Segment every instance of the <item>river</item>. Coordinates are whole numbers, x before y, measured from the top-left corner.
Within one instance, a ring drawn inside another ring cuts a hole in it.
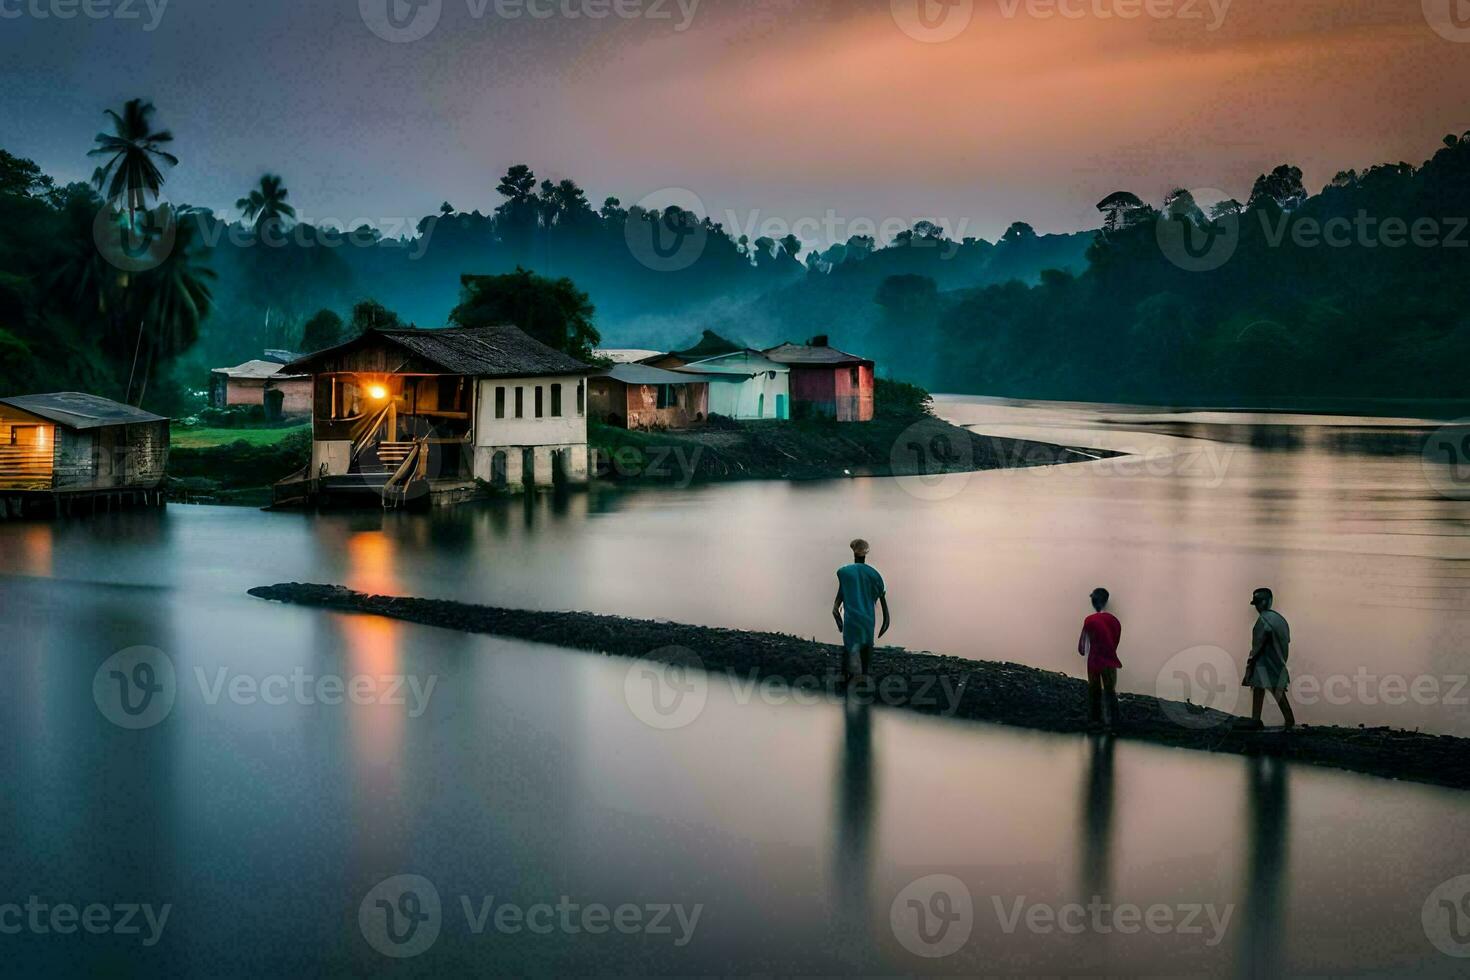
[[[186,505],[75,521],[0,525],[0,603],[12,706],[0,722],[7,788],[0,942],[16,969],[271,975],[289,972],[562,973],[852,972],[1460,975],[1470,943],[1465,795],[1326,770],[914,717],[822,699],[815,706],[715,677],[677,729],[639,709],[637,665],[547,647],[261,603],[244,589],[280,581],[340,582],[360,589],[551,609],[579,609],[831,637],[832,574],[852,536],[867,536],[892,596],[895,645],[1077,672],[1076,633],[1092,586],[1108,585],[1125,626],[1123,688],[1150,694],[1180,684],[1218,705],[1239,695],[1224,675],[1249,643],[1251,589],[1271,585],[1294,629],[1293,666],[1309,687],[1298,712],[1305,722],[1397,725],[1466,735],[1467,503],[1436,491],[1443,477],[1420,459],[1433,425],[1413,421],[1161,413],[1124,408],[942,399],[941,412],[980,431],[1130,452],[1118,460],[950,477],[741,484],[494,503],[423,515],[305,515]],[[162,930],[68,931],[42,913],[11,934],[31,895],[44,904],[171,907]],[[139,657],[173,677],[167,697],[136,719],[104,709],[113,666],[129,678]],[[402,922],[438,898],[406,946],[380,936],[382,897]]]

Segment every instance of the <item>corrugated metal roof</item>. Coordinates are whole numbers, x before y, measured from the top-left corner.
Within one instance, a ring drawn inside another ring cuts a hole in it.
[[[376,338],[395,344],[450,373],[481,377],[527,377],[594,373],[596,369],[538,341],[513,325],[497,325],[488,327],[429,330],[403,329],[372,329],[347,344],[307,356],[285,367],[292,372],[311,372],[313,363],[360,346]]]
[[[706,383],[704,378],[639,364],[618,364],[600,374],[625,384],[648,385],[675,384],[697,384]]]
[[[284,365],[281,363],[263,360],[250,360],[234,367],[214,369],[213,373],[223,374],[232,379],[247,380],[259,380],[275,378],[282,380],[288,377],[302,377],[302,375],[286,375],[282,373]]]
[[[869,360],[831,347],[814,347],[789,343],[765,351],[766,356],[779,363],[790,365],[814,366],[835,366],[873,363]]]
[[[598,357],[604,358],[616,364],[638,363],[653,358],[664,356],[663,352],[651,350],[629,349],[601,349],[594,352]]]
[[[168,421],[166,419],[137,408],[94,395],[76,392],[50,393],[0,398],[2,403],[72,429],[83,430],[117,425]]]
[[[753,350],[745,350],[720,355],[680,366],[677,370],[705,374],[742,374],[748,376],[770,371],[785,372],[789,370],[785,365],[776,362],[767,357],[761,352]]]

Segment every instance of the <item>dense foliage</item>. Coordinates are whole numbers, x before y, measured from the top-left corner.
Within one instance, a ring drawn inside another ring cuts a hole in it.
[[[1341,173],[1317,195],[1307,194],[1298,169],[1284,166],[1258,179],[1246,206],[1225,200],[1207,216],[1186,191],[1175,191],[1158,211],[1116,194],[1103,203],[1107,222],[1089,252],[1089,267],[1079,275],[1049,271],[1035,288],[1012,283],[945,296],[929,314],[911,320],[911,341],[941,352],[929,377],[944,390],[1086,400],[1271,405],[1316,398],[1343,404],[1374,398],[1463,398],[1460,367],[1470,355],[1470,138],[1454,136],[1420,168],[1401,163]]]
[[[614,197],[595,209],[573,180],[541,181],[523,165],[486,184],[489,213],[444,204],[436,215],[390,227],[347,227],[303,216],[281,176],[266,173],[237,200],[234,220],[166,201],[167,177],[180,160],[149,102],[134,99],[107,116],[90,154],[101,163],[91,183],[59,187],[32,162],[0,150],[0,393],[79,388],[175,414],[196,409],[209,369],[261,356],[263,349],[322,350],[374,326],[470,324],[511,319],[549,343],[586,359],[596,345],[673,348],[709,329],[759,347],[817,335],[878,360],[883,373],[951,391],[1074,399],[1235,404],[1283,402],[1289,396],[1346,399],[1458,396],[1457,368],[1470,353],[1470,229],[1470,139],[1450,137],[1430,161],[1343,172],[1317,194],[1308,194],[1299,169],[1284,165],[1259,178],[1244,204],[1222,200],[1207,211],[1180,189],[1155,208],[1123,190],[1100,202],[1101,231],[1042,236],[1018,221],[997,241],[951,241],[937,224],[922,220],[884,244],[864,234],[802,257],[798,239],[744,236],[678,206],[626,208]],[[166,245],[144,263],[129,260],[159,229]]]

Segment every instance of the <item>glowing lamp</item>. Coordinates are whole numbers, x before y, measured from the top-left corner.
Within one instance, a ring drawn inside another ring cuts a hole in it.
[[[388,392],[386,388],[382,385],[371,385],[368,390],[370,397],[375,400],[382,400],[386,399]]]

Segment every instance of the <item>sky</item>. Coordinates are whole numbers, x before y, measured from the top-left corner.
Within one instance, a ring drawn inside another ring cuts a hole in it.
[[[540,177],[577,179],[593,201],[681,203],[751,236],[792,231],[811,244],[930,218],[955,235],[994,238],[1019,219],[1046,233],[1096,227],[1095,202],[1121,188],[1157,203],[1173,187],[1245,199],[1255,175],[1286,161],[1301,167],[1314,191],[1341,169],[1428,158],[1446,133],[1470,131],[1470,0],[396,0],[0,0],[0,145],[62,179],[86,179],[96,162],[85,156],[105,110],[137,95],[151,98],[182,162],[168,174],[168,199],[228,211],[264,171],[282,174],[302,218],[320,223],[409,226],[447,200],[460,210],[493,209],[497,179],[511,164],[528,163]]]

